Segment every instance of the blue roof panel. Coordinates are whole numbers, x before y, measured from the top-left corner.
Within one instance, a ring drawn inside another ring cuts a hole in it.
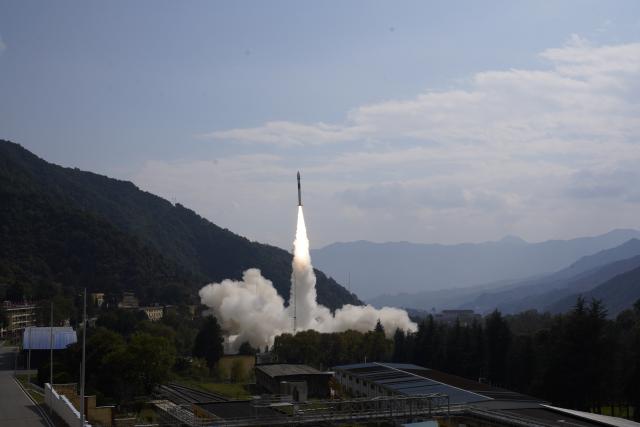
[[[51,349],[51,334],[53,331],[53,349],[56,350],[64,349],[68,346],[77,342],[77,333],[70,327],[27,327],[23,333],[23,350],[47,350]]]

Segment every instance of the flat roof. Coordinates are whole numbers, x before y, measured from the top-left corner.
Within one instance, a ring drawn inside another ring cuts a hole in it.
[[[540,402],[540,400],[523,394],[477,382],[468,379],[412,364],[394,363],[368,363],[336,366],[335,370],[342,370],[362,379],[369,381],[399,394],[408,395],[423,395],[437,393],[442,393],[448,395],[451,403],[461,403],[482,402],[494,400]]]
[[[262,365],[257,365],[254,367],[271,377],[276,377],[296,375],[332,375],[327,372],[323,372],[309,366],[300,364],[264,364]]]

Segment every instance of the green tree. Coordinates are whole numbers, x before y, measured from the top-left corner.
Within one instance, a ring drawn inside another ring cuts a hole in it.
[[[241,355],[255,355],[258,351],[251,346],[249,342],[243,342],[240,346],[237,352]]]
[[[509,327],[507,323],[498,310],[494,310],[486,319],[485,332],[486,340],[487,358],[486,363],[488,376],[491,382],[495,384],[505,384],[506,380],[506,367],[507,357],[511,340],[511,335]]]
[[[392,360],[394,362],[406,362],[409,355],[406,346],[406,336],[405,332],[401,329],[397,328],[394,334],[394,340]]]
[[[241,359],[235,359],[232,363],[230,370],[230,378],[232,382],[242,382],[245,378],[244,367],[243,363]]]
[[[147,394],[151,392],[155,386],[162,383],[169,377],[170,369],[174,365],[176,356],[175,349],[171,342],[165,338],[161,337],[155,337],[145,333],[136,333],[132,336],[127,348],[127,359],[131,374]]]
[[[220,327],[215,317],[211,316],[207,316],[204,320],[200,329],[195,339],[193,350],[193,356],[204,358],[207,362],[208,366],[211,372],[215,365],[222,356],[224,351],[223,346],[224,341]]]

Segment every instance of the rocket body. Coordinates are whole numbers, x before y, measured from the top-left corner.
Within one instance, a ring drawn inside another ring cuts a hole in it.
[[[301,191],[300,174],[298,170],[297,174],[297,178],[298,194],[298,206],[302,206],[301,197]]]

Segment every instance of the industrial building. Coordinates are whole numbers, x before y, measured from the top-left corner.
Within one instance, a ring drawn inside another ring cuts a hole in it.
[[[334,367],[336,381],[351,395],[376,399],[380,396],[446,396],[450,416],[445,420],[439,419],[447,426],[485,426],[489,425],[520,426],[558,426],[591,427],[602,426],[627,427],[640,427],[640,424],[624,419],[551,406],[547,402],[515,392],[470,380],[443,372],[411,364],[389,363],[364,363]]]
[[[139,310],[144,312],[149,320],[153,322],[161,320],[163,316],[164,312],[164,307],[162,306],[149,306],[147,307],[140,307]]]
[[[329,390],[329,382],[332,376],[332,372],[323,372],[306,365],[290,364],[265,364],[263,365],[256,365],[255,370],[256,384],[260,387],[272,394],[287,394],[293,390],[299,393],[307,392],[305,397],[314,398],[328,398],[330,393]],[[296,387],[295,384],[306,383],[306,387]]]
[[[339,366],[334,368],[336,380],[348,393],[356,397],[368,397],[402,395],[424,395],[436,393],[446,394],[452,404],[462,403],[481,402],[496,399],[514,401],[533,401],[540,402],[540,400],[518,393],[431,369],[426,368],[411,364],[391,363],[365,363]]]
[[[9,337],[14,337],[19,336],[22,331],[26,328],[35,325],[36,319],[36,305],[30,304],[13,304],[8,301],[3,302],[3,307],[7,320],[7,324],[6,328],[0,329],[0,338]]]

